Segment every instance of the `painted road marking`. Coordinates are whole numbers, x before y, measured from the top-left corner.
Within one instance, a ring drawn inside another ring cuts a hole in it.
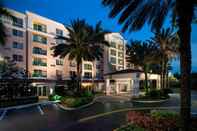
[[[44,115],[44,113],[39,104],[37,107],[41,115]]]
[[[79,122],[83,122],[94,119],[102,117],[113,114],[127,111],[130,111],[135,110],[133,111],[145,110],[156,109],[154,110],[161,109],[179,109],[179,107],[175,106],[177,107],[153,107],[155,108],[151,107],[147,107],[135,108],[127,108],[113,111],[99,114],[92,116],[80,119],[80,120],[77,121]]]
[[[0,121],[1,119],[2,121],[5,116],[7,112],[7,110],[4,110],[0,117]]]

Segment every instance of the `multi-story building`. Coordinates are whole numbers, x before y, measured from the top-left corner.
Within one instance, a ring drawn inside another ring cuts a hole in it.
[[[67,36],[68,32],[63,24],[60,23],[28,11],[24,13],[20,13],[16,11],[8,9],[13,16],[13,19],[8,18],[3,16],[1,18],[6,28],[7,37],[5,46],[0,47],[0,56],[7,59],[9,58],[15,61],[18,66],[28,71],[28,76],[30,79],[34,79],[35,83],[33,83],[37,88],[38,96],[46,96],[53,92],[54,87],[57,80],[69,80],[72,76],[76,74],[76,61],[70,61],[67,56],[63,59],[58,57],[53,57],[53,50],[50,49],[55,45],[64,42],[55,38],[58,36]],[[123,71],[127,68],[128,63],[126,61],[126,40],[118,33],[110,33],[105,36],[105,39],[110,43],[110,47],[106,46],[105,45],[102,59],[98,61],[96,60],[92,62],[88,61],[83,61],[81,69],[82,69],[82,78],[84,86],[92,85],[93,83],[97,85],[97,89],[107,91],[105,92],[110,92],[111,85],[109,88],[109,76],[112,76],[114,72],[118,72]],[[115,87],[116,92],[119,93],[118,88],[124,88],[126,84],[129,87],[128,92],[131,87],[131,83],[125,82],[127,79],[122,81],[113,79],[115,81],[119,81]]]

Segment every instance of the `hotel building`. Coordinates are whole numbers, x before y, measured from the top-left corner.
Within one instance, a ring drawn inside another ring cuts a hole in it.
[[[60,23],[28,11],[22,13],[9,9],[10,13],[14,16],[12,20],[6,17],[2,16],[1,19],[5,25],[7,37],[5,46],[0,46],[0,57],[7,59],[10,59],[15,61],[18,67],[25,69],[28,73],[28,78],[36,80],[33,84],[37,87],[37,91],[39,96],[46,96],[52,93],[56,84],[57,80],[69,80],[72,75],[76,74],[76,62],[68,60],[68,56],[63,59],[57,57],[53,57],[53,51],[50,49],[54,46],[63,42],[54,38],[57,36],[66,36],[68,33],[64,25]],[[102,90],[108,94],[113,93],[119,93],[130,92],[134,87],[139,88],[140,75],[144,74],[140,70],[128,69],[128,64],[130,68],[131,66],[126,61],[126,40],[118,33],[111,33],[105,36],[107,41],[109,41],[110,45],[109,47],[104,47],[103,57],[101,60],[92,62],[88,61],[83,61],[82,66],[82,75],[83,85],[86,86],[91,85],[93,82],[96,83],[96,90]],[[122,72],[127,73],[133,73],[132,75],[128,75],[122,76]],[[160,78],[155,76],[149,78],[158,80]],[[134,77],[137,80],[133,80]]]

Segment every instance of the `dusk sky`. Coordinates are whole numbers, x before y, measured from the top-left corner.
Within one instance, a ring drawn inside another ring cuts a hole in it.
[[[98,21],[101,20],[104,28],[109,30],[113,32],[120,32],[121,28],[122,27],[117,24],[117,19],[109,19],[108,16],[109,10],[101,5],[101,0],[4,0],[5,2],[5,6],[9,8],[14,9],[21,12],[30,11],[36,13],[40,15],[54,20],[65,24],[69,24],[70,20],[72,20],[78,18],[83,18],[89,23],[93,25]],[[152,35],[148,26],[146,24],[143,29],[137,32],[128,33],[124,33],[123,35],[125,39],[130,40],[130,39],[137,40],[145,40],[149,39]],[[192,30],[192,58],[193,56],[192,63],[192,70],[196,72],[197,72],[197,25],[193,25]],[[179,70],[179,61],[178,60],[174,62],[173,63],[173,72],[175,72]]]

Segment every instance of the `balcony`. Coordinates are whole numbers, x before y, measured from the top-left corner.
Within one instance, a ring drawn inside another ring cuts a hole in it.
[[[35,72],[33,72],[32,75],[32,77],[39,78],[46,78],[47,76],[47,74]]]
[[[33,61],[33,63],[32,64],[36,66],[42,66],[46,67],[47,65],[47,63],[46,62],[38,61]]]
[[[33,24],[33,29],[40,32],[47,33],[47,29],[46,25],[40,24]]]
[[[33,50],[33,54],[43,55],[46,56],[47,55],[47,51],[46,50],[42,50],[41,48],[34,47]]]

